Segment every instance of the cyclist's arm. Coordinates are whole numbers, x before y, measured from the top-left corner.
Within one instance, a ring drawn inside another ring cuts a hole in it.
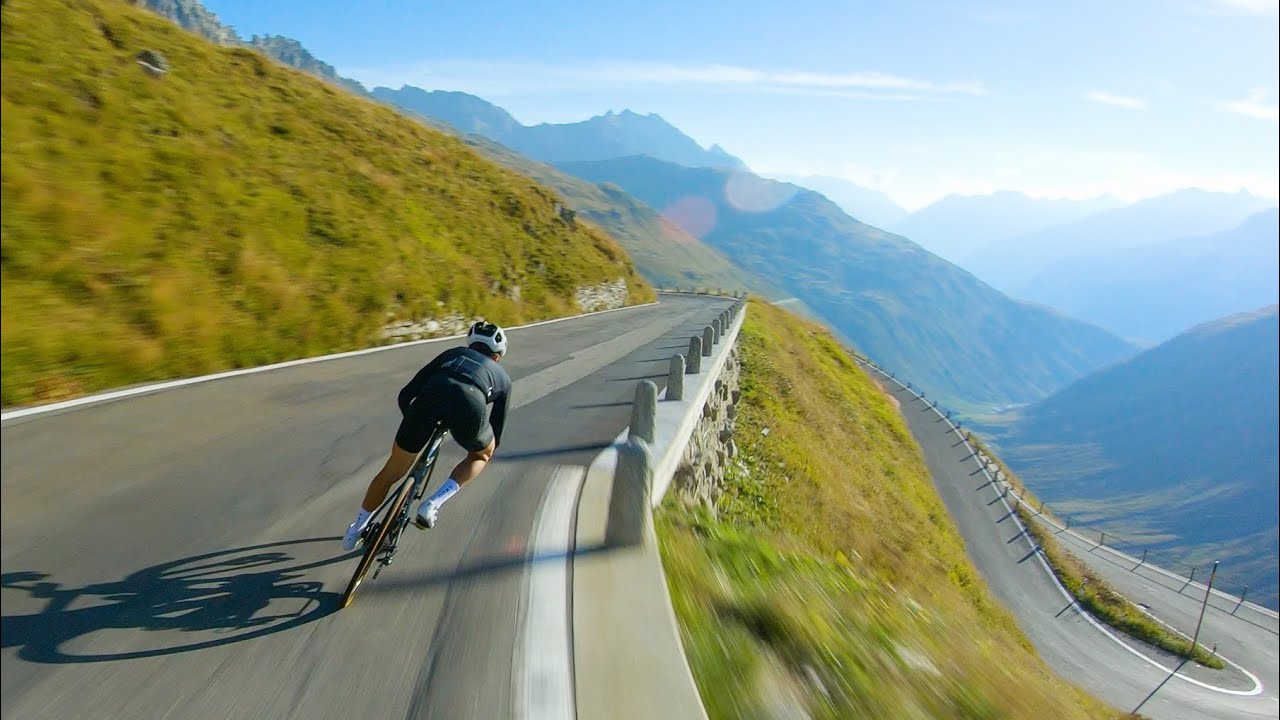
[[[494,406],[490,418],[490,423],[493,428],[495,437],[495,449],[500,445],[506,418],[507,410],[512,390],[512,384],[508,375],[500,369],[498,375],[494,378],[495,384],[495,397]]]
[[[509,392],[501,394],[495,401],[493,409],[491,413],[490,422],[494,431],[495,441],[495,449],[500,446],[504,427],[509,396]]]

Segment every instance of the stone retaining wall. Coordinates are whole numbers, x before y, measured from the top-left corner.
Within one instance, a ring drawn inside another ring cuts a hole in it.
[[[671,488],[686,505],[701,504],[714,513],[717,500],[722,491],[724,478],[731,460],[737,456],[737,450],[733,436],[737,407],[740,397],[741,355],[736,338],[711,394],[703,405],[698,422],[693,431],[674,475]]]
[[[628,288],[625,279],[620,279],[595,285],[579,287],[576,292],[576,302],[583,312],[592,312],[623,307],[626,303],[628,295]]]
[[[469,318],[456,311],[446,311],[442,303],[437,303],[441,315],[424,317],[420,319],[389,322],[380,332],[381,339],[401,342],[464,334],[473,322],[483,319],[479,317]],[[628,288],[625,278],[598,284],[578,287],[575,294],[576,303],[583,313],[615,309],[625,306],[628,296]],[[507,291],[508,297],[516,301],[520,299],[520,288],[516,286]]]

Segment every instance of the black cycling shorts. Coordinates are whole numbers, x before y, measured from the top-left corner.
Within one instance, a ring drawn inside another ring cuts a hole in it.
[[[413,401],[405,415],[395,437],[396,445],[403,450],[416,454],[424,448],[438,422],[442,422],[459,444],[471,453],[483,450],[494,440],[494,433],[489,421],[490,407],[483,392],[475,386],[446,376],[435,376],[428,380],[418,397]]]

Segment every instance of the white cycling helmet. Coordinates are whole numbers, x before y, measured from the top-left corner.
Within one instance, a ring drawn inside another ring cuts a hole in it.
[[[492,353],[501,356],[505,355],[508,349],[506,332],[495,324],[482,321],[473,323],[468,333],[467,340],[468,344],[480,343],[487,347]]]

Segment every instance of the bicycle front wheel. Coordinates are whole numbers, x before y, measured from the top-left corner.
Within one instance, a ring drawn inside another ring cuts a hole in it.
[[[352,603],[355,594],[365,576],[374,563],[391,528],[398,518],[407,501],[413,485],[407,480],[402,482],[393,501],[389,505],[389,511],[379,520],[371,520],[370,532],[365,540],[364,553],[341,599],[340,608],[346,608]]]

